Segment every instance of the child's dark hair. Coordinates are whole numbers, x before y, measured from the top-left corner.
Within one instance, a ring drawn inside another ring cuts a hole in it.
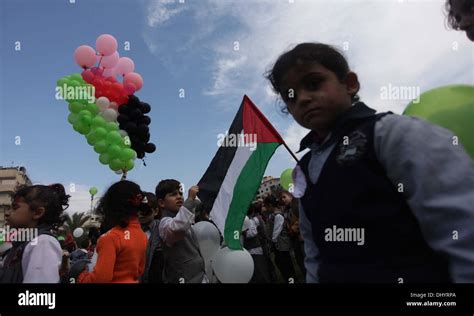
[[[157,200],[164,199],[166,195],[173,192],[177,190],[180,190],[181,186],[179,181],[172,179],[167,179],[160,181],[156,187],[155,192]]]
[[[455,15],[452,9],[452,0],[447,0],[445,4],[445,9],[447,16],[447,21],[448,27],[449,27],[455,30],[460,30],[460,17],[457,15]],[[463,4],[462,5],[462,10],[467,13],[468,13],[472,10],[474,6],[474,2],[469,0],[464,0]]]
[[[281,86],[283,78],[291,68],[297,65],[302,64],[317,63],[321,65],[334,73],[341,83],[350,71],[349,65],[341,52],[336,47],[321,43],[300,43],[292,49],[279,56],[272,69],[266,73],[266,77],[270,82],[275,92],[281,95],[286,92],[281,90]],[[352,102],[360,100],[356,92],[352,97]],[[285,113],[287,113],[286,105],[282,110]]]
[[[148,204],[152,209],[156,209],[158,208],[158,204],[157,200],[156,195],[150,192],[144,192],[148,202]]]
[[[137,183],[125,180],[124,181],[120,181],[110,186],[99,202],[98,213],[104,216],[103,231],[110,229],[115,226],[119,226],[123,228],[127,227],[130,217],[137,214],[139,210],[141,202],[140,199],[143,199],[144,195]]]
[[[44,215],[38,220],[38,225],[44,224],[51,226],[54,228],[61,226],[64,221],[64,217],[62,215],[63,211],[67,209],[70,196],[66,194],[63,184],[56,183],[48,186],[44,185],[20,186],[13,195],[13,200],[19,198],[23,198],[31,210],[35,210],[41,207],[45,209]]]
[[[265,197],[263,201],[263,205],[267,206],[278,207],[278,201],[276,197],[272,195],[269,195]]]
[[[261,215],[262,203],[257,201],[251,204],[248,210],[247,216],[255,215]]]

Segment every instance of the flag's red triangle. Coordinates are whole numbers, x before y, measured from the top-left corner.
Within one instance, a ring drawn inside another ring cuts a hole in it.
[[[243,123],[244,135],[252,134],[257,135],[257,143],[270,143],[275,142],[280,143],[284,143],[283,139],[272,125],[267,119],[260,111],[250,99],[246,94],[243,99]]]

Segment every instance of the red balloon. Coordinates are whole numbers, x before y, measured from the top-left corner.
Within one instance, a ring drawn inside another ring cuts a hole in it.
[[[90,69],[86,69],[88,70],[83,71],[81,75],[84,80],[88,83],[91,83],[95,76]]]

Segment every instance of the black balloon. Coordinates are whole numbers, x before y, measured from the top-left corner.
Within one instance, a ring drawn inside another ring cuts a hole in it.
[[[142,112],[145,114],[150,112],[151,111],[151,107],[148,103],[144,103],[142,106]]]
[[[148,153],[152,153],[156,150],[156,146],[152,143],[147,143],[149,144],[146,144],[145,148],[145,152]]]
[[[135,95],[130,95],[127,103],[119,107],[119,112],[120,114],[117,119],[119,123],[120,129],[125,130],[129,135],[131,143],[131,148],[137,152],[137,157],[141,159],[145,157],[145,153],[151,153],[156,150],[156,146],[152,143],[148,143],[150,140],[150,131],[148,126],[151,122],[151,118],[143,114],[151,112],[151,107],[148,103],[140,101]]]
[[[126,125],[129,121],[130,120],[128,116],[124,114],[120,114],[117,119],[117,120],[119,123],[120,124]]]

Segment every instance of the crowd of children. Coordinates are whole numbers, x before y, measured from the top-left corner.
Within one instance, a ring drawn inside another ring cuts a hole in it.
[[[388,113],[377,114],[360,100],[357,94],[360,86],[357,75],[349,69],[347,61],[337,49],[322,43],[302,43],[280,56],[268,75],[268,79],[285,104],[285,110],[302,126],[311,131],[301,142],[300,150],[309,149],[294,169],[294,194],[286,191],[276,192],[252,203],[243,230],[243,245],[252,256],[255,268],[251,283],[285,282],[382,282],[386,283],[425,282],[474,282],[474,237],[471,225],[474,220],[474,163],[461,146],[453,146],[451,132],[420,119]],[[101,199],[96,211],[104,217],[100,231],[91,229],[87,237],[75,242],[70,234],[60,243],[57,235],[69,197],[61,184],[28,186],[19,188],[13,195],[11,208],[5,212],[5,224],[16,229],[33,229],[36,233],[33,239],[2,244],[1,252],[0,283],[196,283],[209,283],[204,261],[192,227],[195,222],[210,219],[197,198],[198,186],[192,186],[185,201],[179,181],[168,179],[159,182],[154,194],[142,191],[138,184],[124,180],[112,185]],[[450,27],[465,31],[470,40],[474,40],[474,3],[466,0],[447,0],[446,5]],[[333,240],[333,230],[361,230],[363,240]]]

